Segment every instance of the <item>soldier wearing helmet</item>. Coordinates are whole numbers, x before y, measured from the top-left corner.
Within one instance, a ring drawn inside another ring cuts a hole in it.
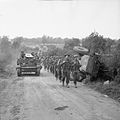
[[[78,58],[80,56],[76,55],[75,54],[72,66],[72,71],[73,79],[75,87],[76,89],[77,87],[77,82],[79,79],[79,74],[81,65]]]
[[[20,54],[21,58],[23,58],[25,57],[25,55],[24,51],[21,51],[21,56]]]
[[[68,85],[70,80],[70,76],[71,66],[70,55],[65,55],[65,59],[63,61],[61,65],[62,69],[62,76],[63,74],[62,79],[62,83],[64,87],[64,83],[66,80],[66,87],[70,88],[69,87],[69,85]]]

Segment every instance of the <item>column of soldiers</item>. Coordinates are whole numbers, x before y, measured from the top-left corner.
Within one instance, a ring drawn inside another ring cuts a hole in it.
[[[43,60],[44,69],[48,71],[49,72],[53,73],[56,78],[56,80],[60,80],[61,83],[62,81],[62,86],[65,86],[66,83],[66,87],[69,88],[69,83],[71,79],[73,78],[74,84],[76,89],[77,87],[77,81],[78,81],[80,76],[79,75],[81,65],[80,62],[79,56],[75,55],[77,56],[64,55],[66,56],[57,56],[45,57],[44,62]],[[72,74],[72,78],[71,77]]]

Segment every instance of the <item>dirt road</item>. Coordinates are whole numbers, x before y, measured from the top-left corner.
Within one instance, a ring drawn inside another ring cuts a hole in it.
[[[74,86],[72,82],[70,84],[70,88],[62,87],[61,83],[58,81],[56,81],[53,75],[43,70],[42,72],[41,70],[41,76],[37,77],[35,76],[26,76],[19,78],[17,78],[16,83],[14,87],[16,88],[10,90],[15,92],[14,96],[12,92],[12,100],[16,98],[16,102],[15,100],[11,106],[11,102],[8,106],[6,104],[2,104],[1,107],[1,120],[120,120],[120,104],[109,98],[96,92],[95,91],[85,87],[84,85],[80,83],[78,84],[78,88],[74,88]],[[15,93],[16,89],[19,92]],[[17,93],[17,98],[16,96]]]

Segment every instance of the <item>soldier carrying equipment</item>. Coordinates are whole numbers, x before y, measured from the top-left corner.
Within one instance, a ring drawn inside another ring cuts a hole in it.
[[[73,77],[75,88],[77,88],[77,81],[79,81],[79,77],[80,75],[79,74],[81,65],[78,59],[77,58],[76,56],[75,58],[72,65],[72,71]]]
[[[62,79],[62,83],[64,87],[64,83],[66,79],[66,87],[68,87],[69,89],[68,83],[69,85],[70,77],[71,65],[70,58],[69,57],[71,56],[67,56],[65,57],[65,61],[63,61],[62,65],[61,63],[62,71],[62,75],[63,73]]]

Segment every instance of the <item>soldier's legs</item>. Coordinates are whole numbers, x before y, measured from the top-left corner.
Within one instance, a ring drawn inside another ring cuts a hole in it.
[[[46,66],[44,64],[44,70],[46,70]]]
[[[63,72],[62,79],[61,77],[62,81],[62,85],[64,86],[64,84],[66,77],[66,72]]]
[[[55,73],[54,68],[54,66],[52,66],[52,73],[54,74]]]
[[[62,86],[64,86],[65,76],[62,78]]]
[[[50,71],[52,74],[52,66],[50,66]]]
[[[77,76],[75,76],[74,79],[74,84],[76,87],[77,83]]]
[[[47,67],[47,71],[49,72],[49,64]]]
[[[75,88],[77,88],[77,79],[75,79],[74,82]]]
[[[56,68],[55,73],[56,81],[58,78],[58,72]]]
[[[60,69],[58,74],[60,74],[58,76],[60,81],[61,81],[62,75],[62,73]]]
[[[69,80],[70,79],[66,78],[66,87],[70,87],[67,85],[69,84]]]
[[[51,69],[51,73],[55,74],[54,73],[54,66],[52,64]]]
[[[70,71],[66,72],[66,86],[69,87],[68,84],[69,84],[70,76],[70,72],[68,72]]]
[[[75,88],[77,88],[77,82],[79,79],[79,73],[77,71],[73,73],[74,81]]]

